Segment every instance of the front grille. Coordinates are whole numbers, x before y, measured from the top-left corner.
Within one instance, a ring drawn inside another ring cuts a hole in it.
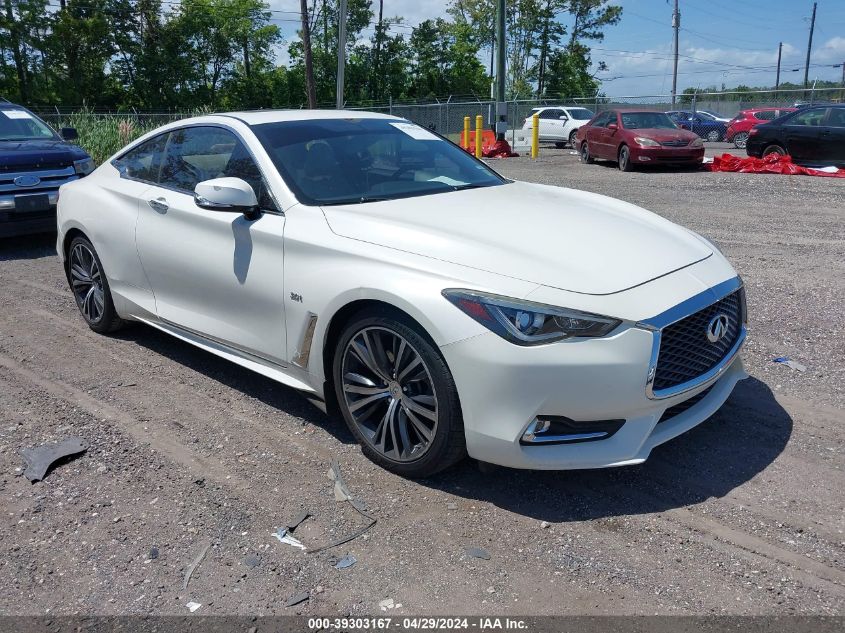
[[[727,355],[736,343],[740,335],[743,321],[742,288],[709,306],[664,328],[661,333],[660,347],[653,386],[655,391],[671,388],[696,378],[717,366]],[[709,340],[707,334],[710,321],[719,314],[724,314],[727,318],[728,326],[725,335],[714,343]]]
[[[673,140],[661,142],[661,145],[668,147],[683,147],[688,145],[690,141],[681,139],[679,140]]]
[[[712,386],[686,400],[683,401],[665,410],[658,422],[658,424],[669,420],[677,416],[691,408],[697,404],[707,396],[714,386]]]
[[[66,166],[61,168],[24,171],[19,169],[12,172],[0,172],[0,195],[12,195],[25,194],[44,193],[57,190],[61,185],[79,179],[73,166]],[[21,176],[35,176],[39,178],[38,184],[30,187],[21,187],[15,184],[15,179]]]
[[[0,165],[0,173],[15,172],[19,173],[28,172],[35,172],[43,170],[53,170],[64,169],[68,167],[72,167],[72,162],[64,160],[55,161],[41,162],[26,164],[10,164]]]

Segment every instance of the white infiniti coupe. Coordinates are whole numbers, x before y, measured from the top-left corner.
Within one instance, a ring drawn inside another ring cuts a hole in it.
[[[84,179],[62,186],[58,208],[58,251],[83,318],[95,332],[109,333],[129,321],[140,321],[308,394],[342,415],[369,458],[407,477],[429,476],[465,456],[518,468],[550,469],[592,468],[642,463],[653,448],[704,421],[722,405],[744,373],[738,354],[746,335],[745,297],[741,280],[720,252],[706,239],[634,205],[581,191],[509,181],[447,140],[400,118],[362,112],[326,111],[261,111],[203,116],[166,125],[132,143]]]

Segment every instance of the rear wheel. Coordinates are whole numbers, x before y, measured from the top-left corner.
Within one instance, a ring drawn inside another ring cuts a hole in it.
[[[721,140],[722,136],[718,130],[711,130],[707,135],[707,140],[710,142],[717,142]]]
[[[763,157],[774,154],[781,156],[786,155],[786,150],[782,146],[775,144],[766,147],[762,153]]]
[[[618,155],[618,166],[621,171],[626,172],[632,171],[633,167],[631,163],[630,156],[630,151],[627,146],[623,145],[620,149]]]
[[[420,332],[414,323],[400,315],[370,312],[358,314],[345,328],[334,352],[333,379],[337,400],[346,422],[367,457],[384,468],[406,477],[425,477],[433,475],[459,461],[465,454],[465,440],[457,389],[448,367],[436,347]]]
[[[577,144],[577,138],[576,140],[577,130],[574,130],[570,133],[569,138],[569,144],[571,148],[575,149]]]
[[[81,235],[72,240],[67,253],[68,280],[81,315],[92,330],[103,334],[115,331],[124,325],[124,321],[118,316],[113,303],[108,283],[99,258],[91,242]]]
[[[581,146],[580,151],[580,158],[582,163],[589,164],[593,164],[594,160],[589,151],[588,142],[584,141]]]
[[[747,141],[749,136],[747,132],[738,132],[734,137],[733,141],[736,148],[741,149],[745,149]]]

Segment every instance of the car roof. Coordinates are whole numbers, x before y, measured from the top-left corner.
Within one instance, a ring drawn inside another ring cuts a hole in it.
[[[342,119],[370,119],[405,120],[400,117],[363,110],[307,109],[239,111],[209,114],[201,118],[215,117],[236,118],[249,125],[256,125],[266,123],[313,120]]]

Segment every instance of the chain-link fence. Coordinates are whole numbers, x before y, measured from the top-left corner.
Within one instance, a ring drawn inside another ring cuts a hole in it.
[[[825,89],[751,91],[710,93],[706,92],[678,95],[673,106],[671,95],[596,96],[555,99],[508,100],[508,123],[510,128],[521,128],[534,108],[553,105],[583,107],[596,112],[621,107],[665,111],[679,110],[700,111],[704,110],[730,118],[741,110],[754,108],[771,107],[783,108],[816,103],[845,103],[845,88],[823,88]],[[492,125],[495,119],[495,100],[470,98],[450,97],[427,103],[413,103],[393,102],[386,104],[353,105],[348,108],[388,113],[405,118],[446,135],[459,134],[463,129],[464,117],[469,116],[474,128],[476,115],[483,115],[486,127]]]

